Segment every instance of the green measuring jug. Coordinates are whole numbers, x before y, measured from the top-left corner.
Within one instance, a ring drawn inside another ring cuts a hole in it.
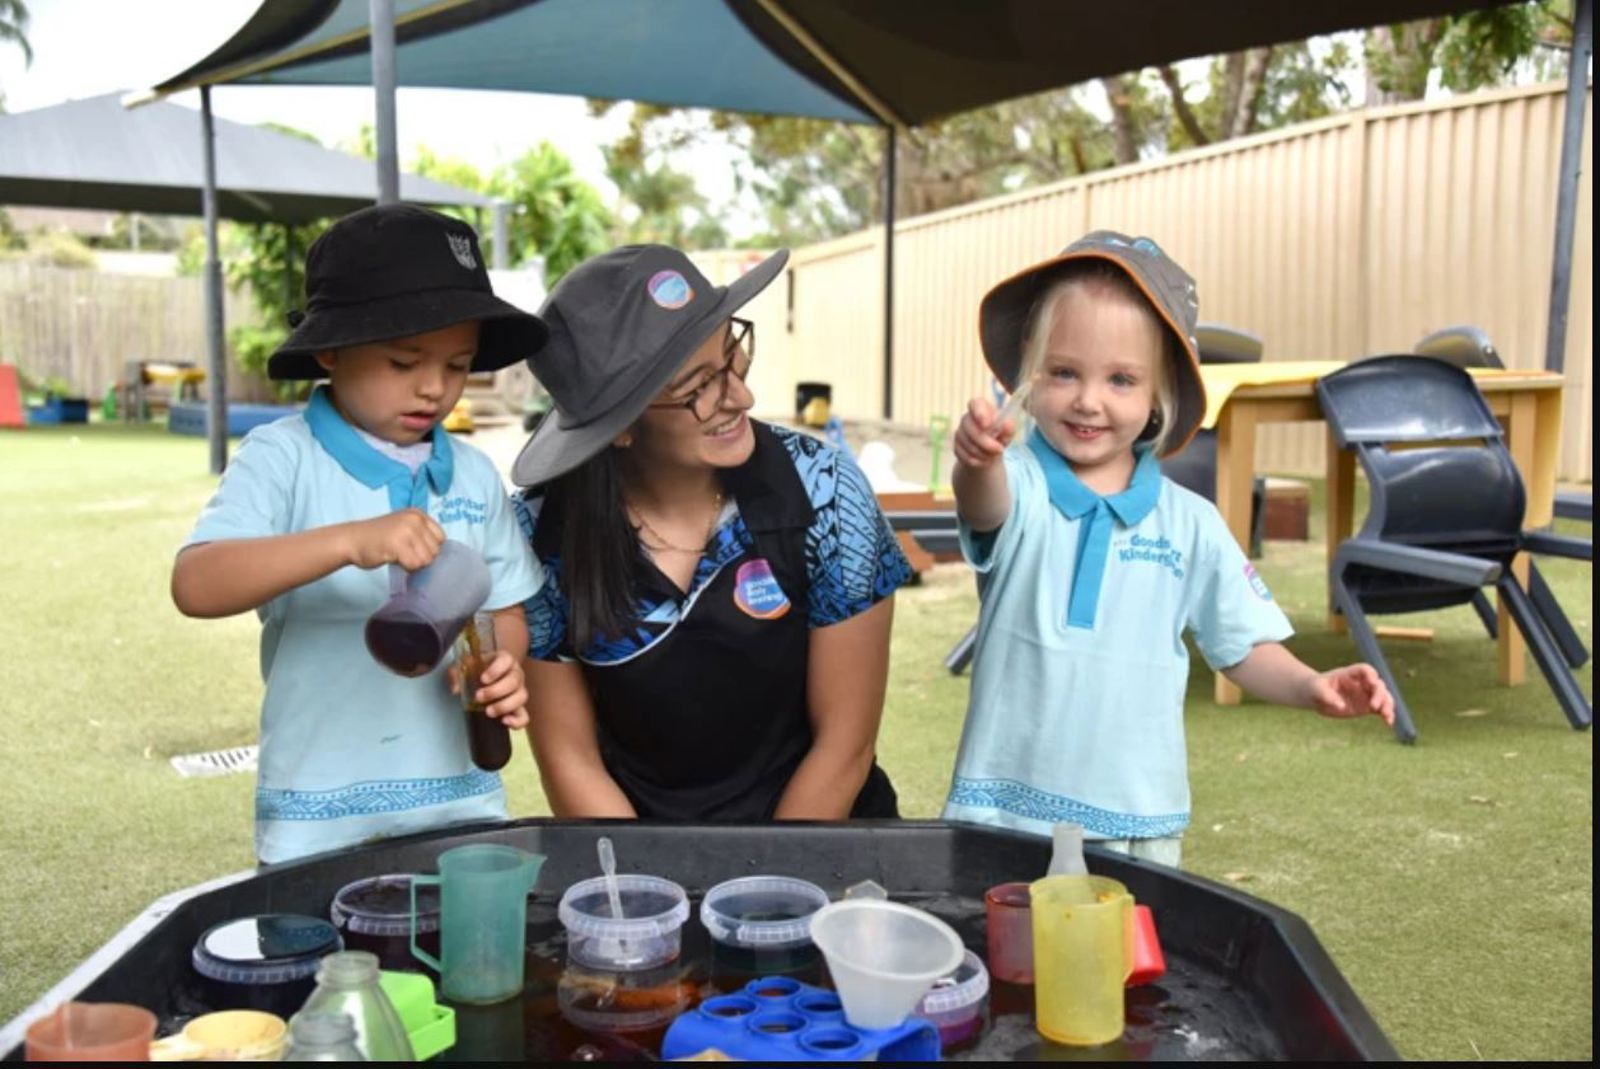
[[[1030,885],[1033,932],[1036,1026],[1041,1034],[1052,1041],[1073,1046],[1094,1046],[1114,1041],[1124,1033],[1124,985],[1132,970],[1134,955],[1133,897],[1120,882],[1104,877],[1081,875],[1046,876]]]
[[[524,981],[527,898],[546,858],[507,845],[474,844],[448,850],[438,857],[439,876],[415,876],[411,883],[411,919],[410,944],[412,955],[440,973],[442,994],[449,1001],[473,1004],[492,1004],[521,994]],[[440,886],[440,959],[419,948],[417,941],[417,887],[427,885]]]

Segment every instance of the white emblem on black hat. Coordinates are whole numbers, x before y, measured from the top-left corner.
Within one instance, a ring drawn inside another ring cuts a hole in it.
[[[470,270],[475,269],[477,265],[473,253],[471,239],[467,235],[447,234],[448,242],[452,253],[457,261],[465,268]]]

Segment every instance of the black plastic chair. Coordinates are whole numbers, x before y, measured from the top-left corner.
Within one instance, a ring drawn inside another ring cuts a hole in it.
[[[1510,567],[1519,551],[1591,559],[1590,543],[1522,529],[1526,492],[1495,417],[1465,371],[1439,360],[1413,356],[1385,356],[1361,361],[1316,382],[1318,400],[1339,447],[1354,450],[1371,487],[1371,507],[1361,531],[1341,544],[1330,566],[1330,584],[1336,608],[1344,614],[1361,654],[1378,670],[1396,700],[1395,733],[1405,743],[1416,739],[1415,723],[1368,620],[1368,615],[1421,611],[1466,603],[1485,585],[1494,584],[1573,728],[1589,728],[1593,713],[1540,611],[1516,579]],[[1482,444],[1429,445],[1390,451],[1390,445],[1477,441]]]
[[[1183,450],[1160,461],[1163,476],[1215,503],[1217,476],[1217,436],[1214,430],[1200,429]],[[1200,323],[1195,330],[1201,364],[1231,364],[1260,362],[1264,349],[1263,339],[1252,333],[1217,323]],[[1257,476],[1252,483],[1250,557],[1260,557],[1264,514],[1265,479]]]
[[[1497,350],[1485,330],[1471,325],[1459,325],[1442,329],[1427,335],[1413,345],[1413,353],[1438,359],[1462,369],[1477,367],[1501,368],[1505,366]]]
[[[1444,328],[1427,335],[1414,344],[1413,350],[1416,354],[1441,360],[1461,369],[1480,368],[1505,368],[1504,362],[1486,331],[1476,326],[1465,324]],[[1569,664],[1576,669],[1588,659],[1588,651],[1536,566],[1530,571],[1529,594]],[[1472,603],[1490,637],[1498,637],[1498,621],[1493,605],[1480,588],[1474,595]],[[1558,494],[1555,504],[1556,515],[1570,517],[1583,510],[1592,516],[1592,505],[1586,495]]]

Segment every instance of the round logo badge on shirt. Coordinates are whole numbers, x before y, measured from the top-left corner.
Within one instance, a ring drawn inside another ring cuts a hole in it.
[[[741,611],[755,619],[768,620],[780,618],[789,611],[791,604],[773,574],[770,566],[765,559],[756,559],[743,564],[736,574],[734,602]]]
[[[683,307],[693,299],[694,293],[686,279],[676,270],[663,270],[652,276],[647,284],[647,290],[654,303],[667,310],[675,310]]]

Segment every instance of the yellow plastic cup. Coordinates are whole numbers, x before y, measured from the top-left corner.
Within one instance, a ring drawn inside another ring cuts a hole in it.
[[[202,1052],[201,1060],[216,1061],[278,1061],[282,1059],[287,1035],[287,1023],[275,1015],[261,1011],[235,1010],[207,1014],[190,1021],[183,1030],[182,1037],[189,1046]]]
[[[1124,1031],[1124,985],[1133,968],[1133,898],[1123,884],[1107,877],[1081,876],[1048,876],[1030,885],[1034,949],[1036,1028],[1046,1039],[1071,1046],[1096,1046],[1117,1040]]]

